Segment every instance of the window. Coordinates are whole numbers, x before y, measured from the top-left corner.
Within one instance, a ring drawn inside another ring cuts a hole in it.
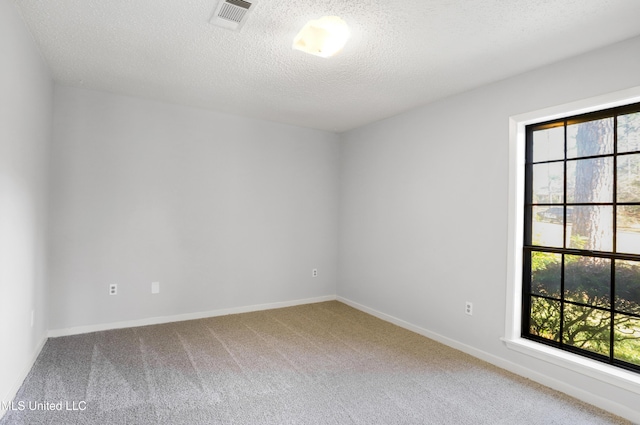
[[[635,104],[526,126],[524,232],[522,306],[522,337],[621,367],[640,371],[640,104]]]

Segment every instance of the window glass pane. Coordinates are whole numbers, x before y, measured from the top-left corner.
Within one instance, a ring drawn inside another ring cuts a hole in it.
[[[616,281],[615,290],[615,308],[620,311],[640,315],[640,262],[631,261],[615,260],[615,277]]]
[[[640,206],[617,206],[617,252],[623,253],[640,254]]]
[[[570,304],[565,304],[564,312],[563,331],[563,343],[575,347],[609,356],[610,338],[610,312],[599,310],[590,307],[578,306]]]
[[[633,317],[619,314],[615,314],[614,331],[614,357],[619,360],[625,361],[636,365],[640,365],[640,319]]]
[[[561,281],[561,268],[562,254],[539,252],[535,251],[531,253],[531,293],[534,294],[560,299]]]
[[[572,207],[571,222],[567,227],[567,247],[572,248],[599,251],[612,251],[613,245],[613,206],[595,206],[576,206]]]
[[[563,237],[564,207],[538,207],[534,206],[532,213],[533,220],[532,227],[532,245],[563,248]]]
[[[531,299],[530,324],[529,328],[530,334],[542,337],[551,340],[559,342],[560,326],[560,302],[532,296]]]
[[[606,118],[604,119],[584,122],[567,126],[567,158],[574,158],[613,153],[613,118]]]
[[[568,161],[567,164],[567,203],[609,203],[613,202],[613,157],[607,157],[605,158],[598,158]]]
[[[623,152],[640,151],[640,112],[637,113],[622,115],[618,117],[618,144],[617,148],[619,153]]]
[[[556,207],[541,206],[539,207],[534,207],[536,212],[536,216],[540,221],[545,222],[563,224],[564,220],[564,207],[560,206]]]
[[[610,307],[611,281],[611,260],[607,259],[592,257],[569,255],[565,255],[565,293],[564,291],[565,299],[574,302],[606,308]]]
[[[617,202],[640,202],[640,154],[634,154],[632,155],[627,155],[619,156],[617,160]]]
[[[540,130],[533,132],[533,162],[537,162],[544,161],[562,159],[564,158],[564,127],[560,126],[543,130]]]
[[[562,162],[559,163],[546,163],[533,165],[533,203],[562,203],[564,199],[564,184],[563,180],[564,172],[564,166]]]

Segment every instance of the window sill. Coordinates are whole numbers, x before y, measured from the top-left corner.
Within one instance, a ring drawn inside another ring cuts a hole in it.
[[[602,363],[571,353],[528,340],[521,338],[508,339],[506,338],[501,338],[508,348],[513,350],[547,362],[573,371],[632,392],[640,395],[640,374]]]

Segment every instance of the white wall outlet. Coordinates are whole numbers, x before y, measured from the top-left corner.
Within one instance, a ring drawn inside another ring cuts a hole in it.
[[[473,313],[473,303],[468,301],[465,304],[465,312],[466,314],[471,316]]]
[[[317,277],[318,275],[318,269],[314,268],[313,270],[312,268],[312,277]]]
[[[160,282],[152,282],[151,287],[151,293],[154,294],[158,294],[160,291]]]
[[[109,289],[109,295],[117,295],[117,284],[110,284]]]

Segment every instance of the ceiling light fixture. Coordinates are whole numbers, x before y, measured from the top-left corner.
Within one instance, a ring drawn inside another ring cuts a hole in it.
[[[326,58],[334,55],[342,49],[350,36],[350,31],[345,21],[336,16],[325,16],[319,19],[309,21],[300,31],[295,37],[292,45],[293,49],[299,50],[310,54]]]

